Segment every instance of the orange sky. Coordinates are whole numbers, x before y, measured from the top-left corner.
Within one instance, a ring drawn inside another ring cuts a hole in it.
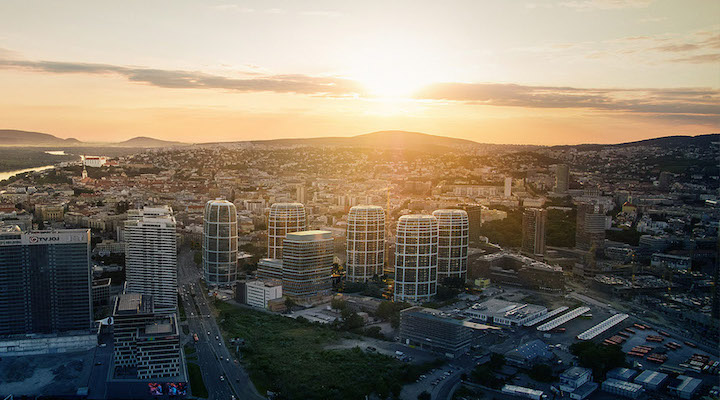
[[[715,17],[720,14],[720,3],[700,0],[687,2],[640,0],[572,0],[524,2],[458,1],[442,7],[436,2],[362,2],[226,1],[126,2],[121,5],[93,2],[7,1],[0,4],[0,129],[34,130],[87,141],[118,141],[137,136],[196,142],[298,137],[347,136],[379,130],[409,130],[494,143],[537,144],[613,143],[667,135],[712,133],[720,131],[720,27]]]

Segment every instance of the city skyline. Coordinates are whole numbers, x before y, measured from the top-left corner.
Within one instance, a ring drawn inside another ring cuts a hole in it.
[[[712,133],[718,131],[718,52],[720,27],[714,17],[720,10],[715,2],[696,1],[692,4],[645,0],[619,1],[591,0],[501,3],[459,2],[452,8],[430,3],[361,4],[273,2],[184,2],[125,5],[89,3],[7,2],[0,5],[0,82],[10,100],[0,101],[0,111],[7,128],[37,131],[88,141],[121,141],[138,135],[196,143],[199,133],[215,142],[267,138],[345,136],[390,129],[417,131],[490,143],[529,144],[615,143],[668,135]]]

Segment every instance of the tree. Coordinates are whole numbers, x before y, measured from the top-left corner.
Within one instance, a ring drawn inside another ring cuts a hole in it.
[[[539,382],[549,383],[555,380],[553,375],[551,366],[541,363],[536,363],[531,369],[528,374],[531,378]]]
[[[418,400],[431,400],[432,398],[431,394],[429,392],[425,391],[422,391],[417,397]]]
[[[621,347],[616,345],[606,346],[598,344],[594,342],[589,341],[587,342],[579,342],[575,343],[570,346],[570,352],[577,357],[580,365],[592,369],[594,377],[598,380],[602,380],[607,372],[611,369],[618,367],[622,367],[626,365],[625,355],[622,351]]]
[[[287,297],[285,301],[285,305],[288,311],[292,311],[293,307],[297,306],[296,305],[295,301],[294,301],[289,297]]]
[[[331,301],[331,308],[337,310],[342,311],[346,309],[347,307],[347,303],[344,299],[337,297],[339,298],[333,298]]]
[[[493,370],[497,370],[502,368],[505,364],[505,356],[499,353],[497,353],[493,352],[490,357],[490,361],[488,362],[488,366]]]

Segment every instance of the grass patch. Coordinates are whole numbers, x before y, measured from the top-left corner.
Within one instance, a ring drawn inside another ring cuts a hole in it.
[[[178,306],[180,318],[181,321],[185,321],[187,319],[183,303],[180,295],[178,293]]]
[[[192,395],[196,397],[207,398],[208,396],[208,392],[203,380],[200,367],[194,363],[187,363],[190,384],[191,390]]]
[[[186,355],[188,355],[196,353],[196,349],[194,346],[186,345],[184,347],[184,351]]]
[[[217,303],[222,328],[227,335],[245,339],[245,346],[240,350],[252,380],[260,393],[270,390],[279,393],[283,399],[364,399],[367,394],[375,393],[386,399],[391,393],[398,396],[404,382],[414,381],[422,372],[433,367],[408,365],[390,357],[374,353],[367,353],[359,349],[325,350],[324,347],[340,340],[343,334],[329,327],[248,309],[238,308],[222,303]]]

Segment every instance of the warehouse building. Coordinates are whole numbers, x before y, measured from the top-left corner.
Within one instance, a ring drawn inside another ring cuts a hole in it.
[[[702,380],[683,375],[680,375],[675,378],[671,380],[668,386],[668,391],[682,399],[691,399],[697,395],[700,390],[702,386]]]
[[[645,370],[638,375],[634,380],[635,383],[642,385],[646,389],[655,391],[663,388],[667,383],[669,376],[670,375],[652,370]]]
[[[602,391],[622,397],[633,399],[637,399],[644,393],[644,389],[641,385],[633,383],[610,378],[604,381],[601,386]]]
[[[476,304],[464,311],[465,315],[486,322],[509,326],[518,326],[541,316],[547,314],[547,308],[543,306],[523,303],[518,303],[497,299],[490,299],[484,302]]]

